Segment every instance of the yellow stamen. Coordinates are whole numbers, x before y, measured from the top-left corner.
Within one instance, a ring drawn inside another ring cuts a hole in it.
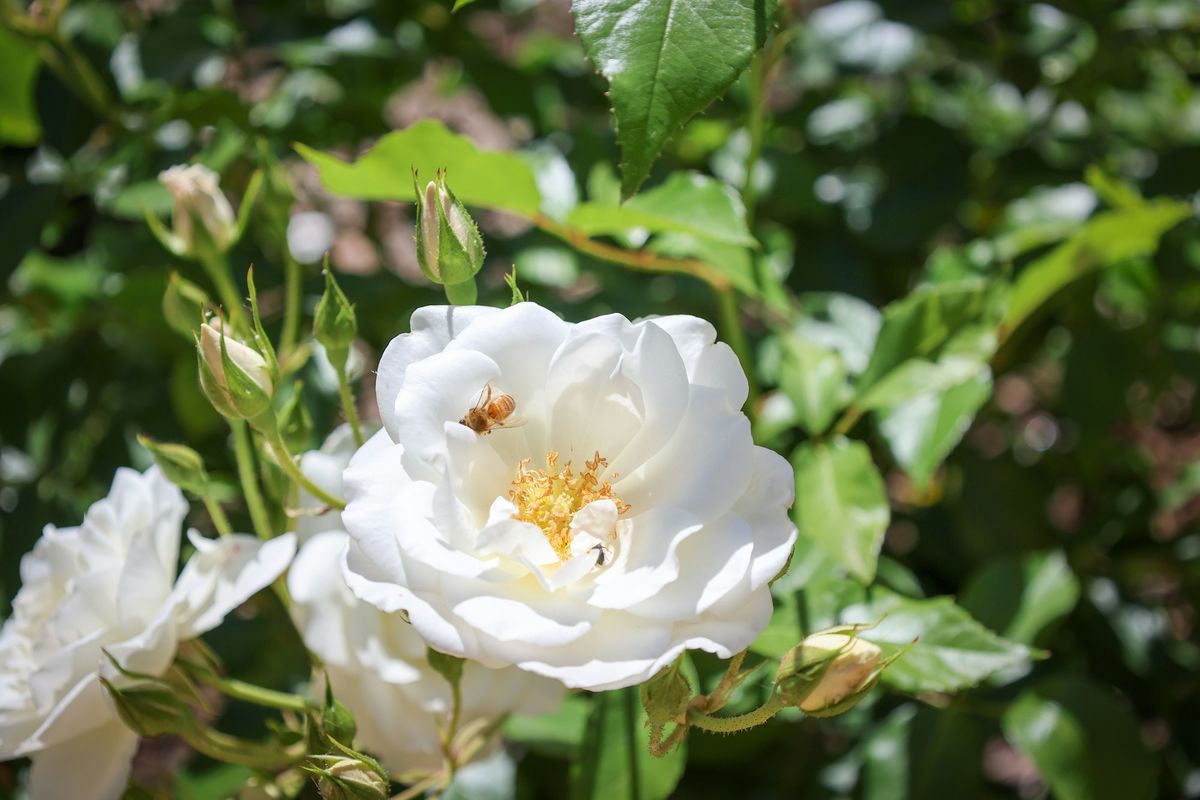
[[[557,464],[559,453],[552,451],[546,455],[546,469],[529,469],[530,459],[524,459],[518,467],[517,477],[513,480],[508,496],[517,508],[516,519],[538,525],[560,559],[564,561],[570,557],[571,534],[570,523],[574,514],[589,503],[603,499],[613,500],[620,515],[627,512],[630,506],[617,497],[608,481],[601,482],[596,474],[609,463],[597,451],[591,460],[585,461],[585,470],[575,473],[569,460],[559,471]]]

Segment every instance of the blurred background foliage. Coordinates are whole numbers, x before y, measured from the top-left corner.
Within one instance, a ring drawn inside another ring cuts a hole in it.
[[[992,0],[786,2],[760,98],[751,73],[672,139],[646,185],[687,168],[747,189],[757,268],[812,312],[797,324],[769,297],[748,297],[738,317],[758,355],[757,436],[785,454],[830,423],[827,410],[805,406],[812,360],[837,343],[812,335],[811,321],[872,310],[845,300],[833,311],[824,292],[840,292],[878,308],[925,284],[1020,276],[1074,241],[1094,266],[1004,329],[990,379],[955,400],[979,412],[944,466],[938,453],[905,459],[886,417],[845,420],[879,467],[891,512],[875,589],[856,588],[799,559],[778,594],[781,617],[804,631],[835,620],[824,608],[886,603],[889,589],[912,597],[951,596],[990,628],[1049,657],[1017,664],[967,694],[876,695],[846,716],[824,721],[784,718],[733,739],[693,732],[677,797],[1200,797],[1200,654],[1195,627],[1200,593],[1200,432],[1195,409],[1200,359],[1200,225],[1195,218],[1200,158],[1200,6],[1190,0],[1079,0],[1055,4]],[[158,171],[194,159],[216,168],[235,203],[256,167],[274,171],[250,231],[230,259],[254,267],[267,324],[278,326],[286,247],[304,271],[304,306],[310,313],[322,291],[318,264],[325,251],[358,312],[362,409],[372,415],[370,369],[415,307],[442,301],[416,268],[410,204],[332,197],[292,147],[296,142],[351,158],[386,133],[432,117],[486,149],[520,150],[534,167],[543,198],[561,207],[618,195],[617,148],[603,83],[583,54],[566,1],[481,0],[452,15],[444,0],[87,1],[34,4],[32,14],[63,13],[54,42],[0,28],[0,397],[0,594],[9,600],[19,586],[18,563],[46,522],[73,525],[121,465],[148,466],[135,434],[194,445],[217,475],[234,484],[225,427],[197,390],[193,345],[166,325],[159,303],[172,270],[203,284],[204,274],[162,250],[141,219],[171,207]],[[532,298],[575,320],[603,313],[720,315],[712,291],[689,276],[642,274],[592,259],[509,214],[479,213],[490,257],[480,278],[481,303],[506,304],[511,267]],[[265,603],[212,636],[233,672],[269,685],[305,681],[306,660],[290,627]],[[572,701],[554,721],[512,725],[518,797],[562,797],[573,749],[584,746],[584,709]],[[187,797],[222,797],[247,776],[156,740],[139,755],[138,777]],[[338,419],[335,375],[317,358],[301,374],[318,432]],[[1142,209],[1138,195],[1173,198],[1176,210],[1149,235],[1125,217],[1101,230],[1102,210]],[[746,108],[761,100],[765,121],[757,160]],[[221,724],[253,731],[263,720],[234,707]],[[20,779],[12,765],[0,767],[0,791],[13,792]],[[720,669],[697,657],[702,675]]]

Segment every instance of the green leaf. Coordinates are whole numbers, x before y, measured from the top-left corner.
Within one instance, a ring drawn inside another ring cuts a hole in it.
[[[796,522],[801,536],[813,540],[844,569],[864,583],[870,583],[874,576],[880,547],[889,519],[889,510],[883,481],[871,458],[868,448],[861,442],[838,437],[827,443],[805,443],[796,450],[792,458],[797,483]]]
[[[659,760],[649,754],[649,731],[636,687],[597,694],[592,699],[592,708],[579,758],[571,766],[571,799],[579,800],[662,800],[671,794],[683,773],[686,763],[686,742]]]
[[[555,757],[572,758],[581,746],[584,739],[590,709],[588,701],[582,695],[572,695],[565,698],[555,711],[538,715],[513,714],[506,720],[504,727],[504,735],[507,740],[527,747],[536,752]]]
[[[35,144],[41,137],[41,128],[35,105],[34,91],[40,62],[35,45],[0,26],[0,75],[5,76],[0,82],[0,143],[22,146]]]
[[[958,443],[969,427],[977,411],[990,396],[992,385],[990,371],[986,365],[978,365],[973,377],[942,392],[934,391],[922,393],[891,407],[878,409],[877,414],[880,430],[887,442],[896,462],[918,486],[925,486],[938,466]]]
[[[455,0],[454,4],[452,8],[452,13],[457,12],[463,8],[470,5],[477,0]]]
[[[1141,740],[1137,719],[1113,692],[1074,674],[1025,691],[1009,707],[1001,721],[1005,735],[1018,748],[1033,760],[1058,800],[1134,800],[1153,797],[1156,786],[1155,762]]]
[[[917,705],[909,703],[898,707],[867,736],[864,742],[864,790],[862,795],[865,800],[908,800],[911,782],[910,741],[912,724],[917,712]]]
[[[850,295],[835,293],[810,293],[799,298],[799,305],[805,314],[792,330],[795,337],[834,349],[839,353],[851,375],[859,375],[866,369],[878,335],[882,320],[880,312],[870,304]]]
[[[850,399],[846,365],[840,355],[834,350],[806,340],[784,335],[782,339],[783,351],[779,386],[793,403],[798,424],[811,435],[819,435],[827,429],[836,415]]]
[[[946,596],[924,599],[908,598],[881,587],[874,587],[871,602],[847,609],[841,618],[844,623],[879,623],[874,627],[862,632],[862,637],[880,646],[886,656],[904,648],[911,648],[883,673],[881,680],[902,691],[911,693],[930,692],[953,692],[974,686],[995,673],[1023,663],[1033,656],[1025,645],[1004,639],[983,626]]]
[[[296,145],[297,152],[316,167],[325,188],[334,193],[364,199],[415,200],[412,173],[414,168],[423,179],[431,179],[437,169],[445,169],[458,199],[468,205],[505,210],[528,216],[539,212],[541,200],[532,169],[526,160],[513,153],[480,150],[468,139],[452,132],[436,120],[424,119],[403,130],[387,134],[369,151],[351,163],[301,144]]]
[[[642,0],[636,3],[601,0],[574,0],[572,6],[578,34],[587,54],[611,86],[610,94],[622,156],[622,192],[630,197],[649,174],[650,167],[670,137],[688,120],[707,106],[739,77],[763,42],[774,17],[777,0]]]
[[[974,575],[967,585],[960,599],[961,604],[983,623],[1010,639],[1032,645],[1039,633],[1074,609],[1080,594],[1080,585],[1062,552],[1052,551],[1007,558],[989,563]]]
[[[732,286],[750,297],[758,297],[759,291],[754,275],[754,264],[749,250],[742,246],[707,240],[680,233],[664,233],[652,240],[648,249],[657,253],[677,258],[695,258],[703,261],[729,280]]]
[[[1066,241],[1048,254],[1025,267],[1018,276],[1012,291],[1003,325],[1005,331],[1012,331],[1061,289],[1089,272],[1111,266],[1127,259],[1153,254],[1163,234],[1191,213],[1190,204],[1168,199],[1160,199],[1095,215]],[[1122,201],[1130,201],[1127,194]]]
[[[866,398],[875,405],[904,399],[896,385],[870,392],[886,378],[898,385],[913,387],[921,384],[910,375],[891,375],[901,366],[913,360],[936,361],[943,353],[970,354],[977,358],[987,353],[986,342],[981,342],[980,328],[990,328],[987,322],[987,284],[978,279],[922,287],[884,309],[882,322],[869,363],[860,378],[857,389],[860,400]]]
[[[603,203],[585,203],[576,207],[567,218],[567,223],[590,235],[627,233],[640,228],[650,233],[680,232],[702,239],[754,247],[756,243],[746,225],[745,210],[740,198],[729,186],[718,180],[693,172],[679,172],[671,174],[664,183],[631,198],[622,205],[615,206]]]

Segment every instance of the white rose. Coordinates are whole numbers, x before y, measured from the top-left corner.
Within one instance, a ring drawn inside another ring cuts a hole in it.
[[[351,538],[346,575],[356,595],[386,611],[407,610],[414,627],[434,648],[495,667],[513,665],[593,691],[628,686],[646,680],[685,649],[699,648],[727,657],[751,644],[768,622],[773,608],[767,583],[785,566],[797,532],[786,515],[794,493],[793,472],[783,457],[752,444],[749,422],[740,410],[748,392],[745,376],[734,354],[703,320],[679,315],[633,322],[615,314],[572,325],[537,305],[526,303],[505,309],[429,307],[414,313],[411,333],[394,338],[378,366],[377,395],[384,427],[355,455],[344,476],[349,504],[342,517]],[[459,422],[489,391],[493,400],[508,394],[516,403],[509,422],[482,436]]]
[[[307,537],[289,574],[292,614],[307,646],[323,660],[336,697],[355,715],[358,728],[357,743],[378,756],[393,774],[419,769],[435,769],[442,764],[438,726],[447,723],[451,700],[449,683],[426,663],[425,642],[398,614],[384,612],[357,599],[347,585],[343,570],[348,537],[340,527],[340,515],[333,512],[307,519]],[[479,718],[494,718],[509,712],[535,713],[553,710],[564,693],[559,683],[512,668],[493,670],[469,661],[464,665],[460,725]],[[353,442],[344,426],[333,433],[319,452],[306,453],[301,462],[307,476],[331,492],[341,488],[341,471],[354,451]]]
[[[196,551],[176,581],[181,526],[188,507],[180,491],[154,467],[143,474],[127,469],[118,470],[108,497],[90,506],[81,526],[63,529],[48,526],[34,548],[21,562],[22,586],[13,603],[13,612],[0,631],[0,760],[30,755],[32,798],[113,799],[122,794],[139,738],[121,722],[99,680],[100,674],[119,685],[121,680],[101,650],[107,650],[126,670],[161,675],[172,662],[178,642],[195,637],[218,625],[226,614],[282,573],[295,551],[292,535],[262,543],[250,536],[236,535],[213,541],[189,532]]]
[[[207,236],[219,251],[225,251],[232,244],[237,228],[234,212],[228,200],[219,188],[219,176],[206,166],[195,164],[173,166],[159,174],[159,181],[168,189],[173,201],[172,224],[182,250],[191,253],[195,246],[194,226],[197,222],[202,225]]]

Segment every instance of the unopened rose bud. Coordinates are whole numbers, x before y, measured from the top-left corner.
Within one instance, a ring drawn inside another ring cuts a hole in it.
[[[331,364],[339,371],[344,370],[351,346],[356,336],[357,326],[354,308],[336,282],[331,271],[327,266],[324,272],[327,285],[314,315],[314,336],[325,349]]]
[[[416,237],[418,260],[423,273],[432,282],[454,288],[470,286],[470,294],[474,293],[474,277],[482,266],[485,255],[484,246],[475,224],[463,205],[446,185],[444,172],[438,172],[435,181],[431,181],[421,190],[414,175],[414,192],[416,196],[417,212]]]
[[[307,768],[316,775],[319,793],[324,800],[386,800],[390,796],[388,779],[379,766],[365,757],[358,758],[348,755],[312,756],[312,765]]]
[[[852,630],[821,632],[808,637],[789,651],[781,658],[776,677],[776,692],[787,705],[797,706],[811,716],[831,716],[849,710],[864,696],[878,678],[881,650],[874,644],[857,637]]]
[[[199,247],[210,246],[221,252],[226,251],[237,238],[237,222],[231,205],[219,188],[219,175],[203,165],[174,166],[160,173],[159,178],[171,194],[174,205],[172,223],[180,250],[186,254],[194,254]]]
[[[209,489],[209,478],[200,455],[194,450],[184,445],[179,444],[158,442],[145,436],[139,435],[137,440],[152,456],[155,462],[169,481],[198,496],[203,496]]]
[[[164,316],[170,327],[185,337],[191,337],[206,310],[214,306],[201,287],[181,277],[176,273],[172,273],[169,279],[167,288],[163,296],[162,309]]]
[[[101,682],[112,700],[123,722],[139,736],[146,737],[182,732],[190,723],[190,708],[164,683],[140,682],[130,686],[118,688],[101,676]]]
[[[214,407],[224,416],[235,419],[254,419],[269,409],[274,386],[267,361],[251,347],[223,333],[223,325],[217,320],[202,325],[198,339],[200,384]]]

